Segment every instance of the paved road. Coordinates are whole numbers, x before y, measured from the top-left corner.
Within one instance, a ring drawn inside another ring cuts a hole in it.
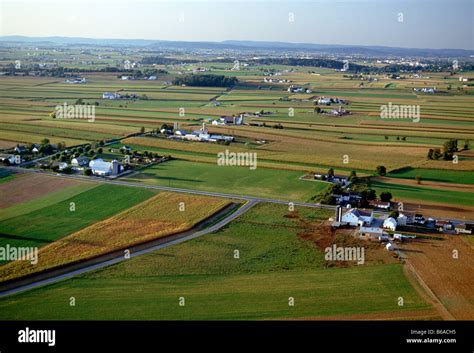
[[[149,253],[190,240],[217,231],[234,220],[238,217],[246,212],[258,202],[253,200],[246,203],[234,212],[210,226],[202,230],[184,232],[186,233],[191,233],[180,237],[170,236],[168,241],[166,237],[160,245],[153,245],[137,251],[131,251],[130,258]],[[80,269],[74,270],[42,280],[36,281],[30,284],[22,285],[18,287],[0,292],[0,298],[54,283],[79,275],[92,271],[119,263],[128,260],[123,254],[114,258],[91,265],[86,265]]]
[[[226,193],[202,191],[197,190],[171,187],[154,185],[149,185],[142,183],[129,182],[124,180],[112,179],[107,179],[99,177],[89,177],[81,175],[72,175],[52,173],[36,169],[28,169],[17,167],[4,167],[21,172],[42,173],[61,178],[70,178],[78,180],[88,181],[121,185],[133,187],[137,187],[182,193],[201,195],[216,197],[221,197],[247,201],[254,201],[271,203],[286,204],[288,205],[290,201],[277,199],[248,196]],[[302,202],[296,201],[291,201],[294,206],[299,206],[335,210],[337,206]],[[437,217],[436,219],[452,221],[454,224],[467,222],[474,223],[474,220],[464,219],[442,218]],[[379,215],[388,215],[390,212],[378,211],[374,211],[374,214]]]
[[[19,167],[6,167],[6,168],[20,172],[46,174],[54,177],[63,178],[67,178],[92,182],[113,184],[151,189],[174,192],[208,196],[229,198],[238,200],[251,201],[266,202],[284,204],[289,204],[290,201],[284,200],[246,196],[228,193],[215,192],[201,191],[197,190],[171,187],[154,185],[149,185],[142,183],[129,182],[124,180],[112,179],[107,179],[100,177],[89,177],[81,175],[52,173],[37,169],[27,169]],[[328,205],[324,205],[294,201],[292,203],[296,206],[315,207],[329,209],[335,209],[335,206]]]

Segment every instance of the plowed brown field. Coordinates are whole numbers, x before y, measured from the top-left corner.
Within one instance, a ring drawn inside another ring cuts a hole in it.
[[[17,174],[15,179],[5,183],[0,184],[0,193],[2,196],[0,199],[0,209],[10,207],[45,195],[51,192],[58,191],[66,187],[80,184],[85,182],[64,178],[55,178],[50,176],[38,174]]]
[[[405,243],[400,246],[403,255],[414,268],[416,273],[431,291],[437,299],[456,320],[474,320],[474,249],[472,245],[466,237],[455,235],[444,235],[442,240],[433,240],[419,239]],[[454,255],[457,250],[457,259]]]

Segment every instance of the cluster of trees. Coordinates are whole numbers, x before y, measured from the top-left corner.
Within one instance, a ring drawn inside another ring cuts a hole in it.
[[[362,207],[366,207],[369,205],[368,201],[373,201],[377,199],[377,195],[375,190],[371,188],[368,184],[357,184],[352,187],[353,191],[358,193],[358,194],[361,198],[360,205],[358,206]],[[381,192],[379,196],[379,199],[384,202],[389,202],[392,200],[393,196],[390,192]]]
[[[337,184],[330,184],[327,189],[323,192],[316,196],[316,198],[319,202],[323,204],[334,205],[336,204],[336,200],[333,194],[337,194],[342,192],[341,186]]]
[[[376,191],[365,184],[358,184],[352,191],[356,192],[361,198],[359,205],[359,207],[369,207],[369,202],[377,199]],[[336,184],[331,184],[325,191],[315,197],[320,203],[325,204],[332,205],[336,205],[336,199],[333,194],[339,194],[343,191],[340,185]],[[379,196],[380,200],[384,202],[390,202],[394,196],[389,192],[381,192]]]
[[[357,193],[361,198],[359,205],[359,207],[369,207],[369,201],[377,200],[377,194],[375,190],[370,187],[370,180],[364,183],[363,179],[358,178],[356,171],[351,171],[348,179],[351,183],[350,188],[351,192]],[[312,199],[324,204],[335,205],[336,201],[334,194],[341,194],[343,191],[342,187],[338,184],[330,184],[325,191],[313,197]],[[390,202],[394,196],[389,192],[381,192],[379,196],[380,200],[384,202]],[[385,166],[379,165],[376,169],[377,174],[383,176],[387,173]],[[327,179],[330,179],[335,176],[334,168],[330,168],[327,172]],[[421,176],[420,181],[421,183]]]
[[[97,145],[95,151],[90,144],[83,146],[76,147],[70,150],[66,153],[66,151],[62,151],[62,152],[51,157],[52,160],[57,160],[61,162],[67,162],[71,159],[83,156],[89,157],[91,159],[95,159],[97,156],[97,154],[101,154],[103,152],[103,148],[104,142],[100,141]]]
[[[31,67],[27,68],[23,68],[19,69],[15,68],[14,63],[2,69],[6,72],[6,75],[11,75],[20,74],[29,75],[30,72],[34,72],[37,76],[56,77],[66,77],[75,76],[80,73],[99,72],[107,72],[126,73],[130,73],[130,70],[118,67],[110,66],[103,68],[70,68],[60,66],[56,67],[52,67],[44,68],[36,64]],[[165,70],[156,69],[156,73],[166,73]],[[150,69],[152,71],[154,70]]]
[[[381,176],[385,176],[387,174],[386,167],[382,165],[380,165],[376,167],[376,173]]]
[[[334,205],[336,204],[336,200],[333,194],[343,193],[342,187],[338,184],[331,184],[324,192],[313,198],[317,199],[320,203]],[[351,171],[349,178],[350,182],[356,183],[358,179],[355,171]],[[335,176],[335,172],[333,168],[329,168],[327,172],[327,178],[331,178]],[[323,176],[322,180],[326,180],[326,176]]]
[[[184,64],[183,60],[173,58],[169,58],[160,56],[149,56],[151,57],[146,57],[141,60],[141,64],[148,65],[152,65],[154,64],[159,65],[163,65]],[[196,63],[200,61],[193,59],[186,59],[186,63]]]
[[[459,151],[458,144],[458,140],[454,139],[450,139],[443,144],[443,153],[440,148],[429,149],[427,156],[428,159],[433,160],[438,160],[441,158],[449,161],[454,159],[454,153]],[[470,145],[469,141],[467,139],[463,146],[462,150],[468,150]]]
[[[182,85],[184,84],[189,86],[210,87],[230,87],[234,86],[238,83],[238,79],[235,77],[229,77],[222,75],[204,74],[200,75],[196,75],[190,74],[192,75],[188,75],[181,77],[177,77],[173,82],[173,84],[178,85]]]
[[[66,148],[66,146],[64,142],[58,142],[55,149],[48,138],[45,138],[41,140],[39,149],[38,149],[40,154],[43,154],[48,155],[52,154],[56,151],[60,151]],[[30,150],[35,146],[31,145]]]
[[[299,66],[318,67],[322,67],[336,69],[340,69],[344,68],[344,62],[336,60],[331,59],[317,58],[308,59],[302,58],[264,58],[255,60],[255,63],[265,65],[282,65]],[[366,66],[358,65],[360,64],[349,63],[348,71],[357,71],[362,70]]]
[[[130,70],[129,72],[130,76],[131,76],[136,79],[141,79],[145,77],[152,76],[156,76],[159,74],[164,74],[169,73],[165,70],[161,69],[144,69],[143,71],[141,70]],[[119,75],[116,77],[121,78],[122,75]]]

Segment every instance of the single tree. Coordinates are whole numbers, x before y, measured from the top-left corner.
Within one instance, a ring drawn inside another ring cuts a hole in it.
[[[380,200],[384,202],[390,202],[390,201],[392,198],[392,194],[389,192],[382,192],[380,195]]]
[[[386,170],[385,166],[381,165],[380,165],[376,167],[376,172],[381,176],[385,176],[386,174]]]

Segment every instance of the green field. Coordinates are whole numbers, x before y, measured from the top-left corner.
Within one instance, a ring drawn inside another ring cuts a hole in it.
[[[372,182],[371,184],[372,188],[376,190],[378,195],[382,192],[390,192],[397,201],[410,200],[416,200],[450,204],[457,205],[474,206],[474,193],[449,190],[437,189],[405,185],[394,184],[390,183]]]
[[[148,168],[141,173],[126,179],[130,181],[180,188],[227,193],[241,195],[247,195],[293,201],[305,201],[326,188],[328,184],[323,182],[303,181],[298,179],[303,175],[299,172],[262,168],[258,167],[254,170],[244,167],[220,166],[216,164],[182,161],[184,160],[174,160]]]
[[[44,196],[12,206],[0,210],[0,221],[30,213],[66,200],[97,186],[92,183],[82,183],[82,184],[70,186],[58,191],[52,192]]]
[[[6,245],[22,247],[40,247],[58,239],[113,215],[145,200],[155,194],[153,191],[137,188],[132,188],[113,185],[101,185],[73,196],[69,198],[33,211],[0,221],[0,247]],[[74,202],[75,210],[71,212],[71,202]]]
[[[440,182],[458,183],[465,184],[474,184],[474,172],[470,171],[441,170],[432,169],[412,168],[404,168],[404,169],[397,171],[392,172],[387,175],[391,177],[407,179],[415,179],[418,175],[422,177],[422,180],[426,180]]]
[[[276,319],[376,313],[388,313],[429,309],[404,276],[402,265],[364,265],[347,268],[322,268],[324,254],[311,243],[301,240],[296,234],[301,228],[296,220],[284,217],[287,212],[287,206],[263,204],[257,206],[219,232],[127,261],[83,276],[0,300],[0,319],[33,319],[150,320],[155,319],[170,320],[183,319],[200,320],[255,319]],[[327,211],[298,208],[300,217],[308,222],[317,222],[327,218]],[[76,298],[76,307],[69,307],[70,296]],[[404,307],[398,306],[397,301],[401,295],[404,299]],[[295,298],[295,307],[288,306],[289,297]],[[185,306],[178,306],[179,297],[185,297]],[[236,248],[240,253],[240,259],[233,258]]]

